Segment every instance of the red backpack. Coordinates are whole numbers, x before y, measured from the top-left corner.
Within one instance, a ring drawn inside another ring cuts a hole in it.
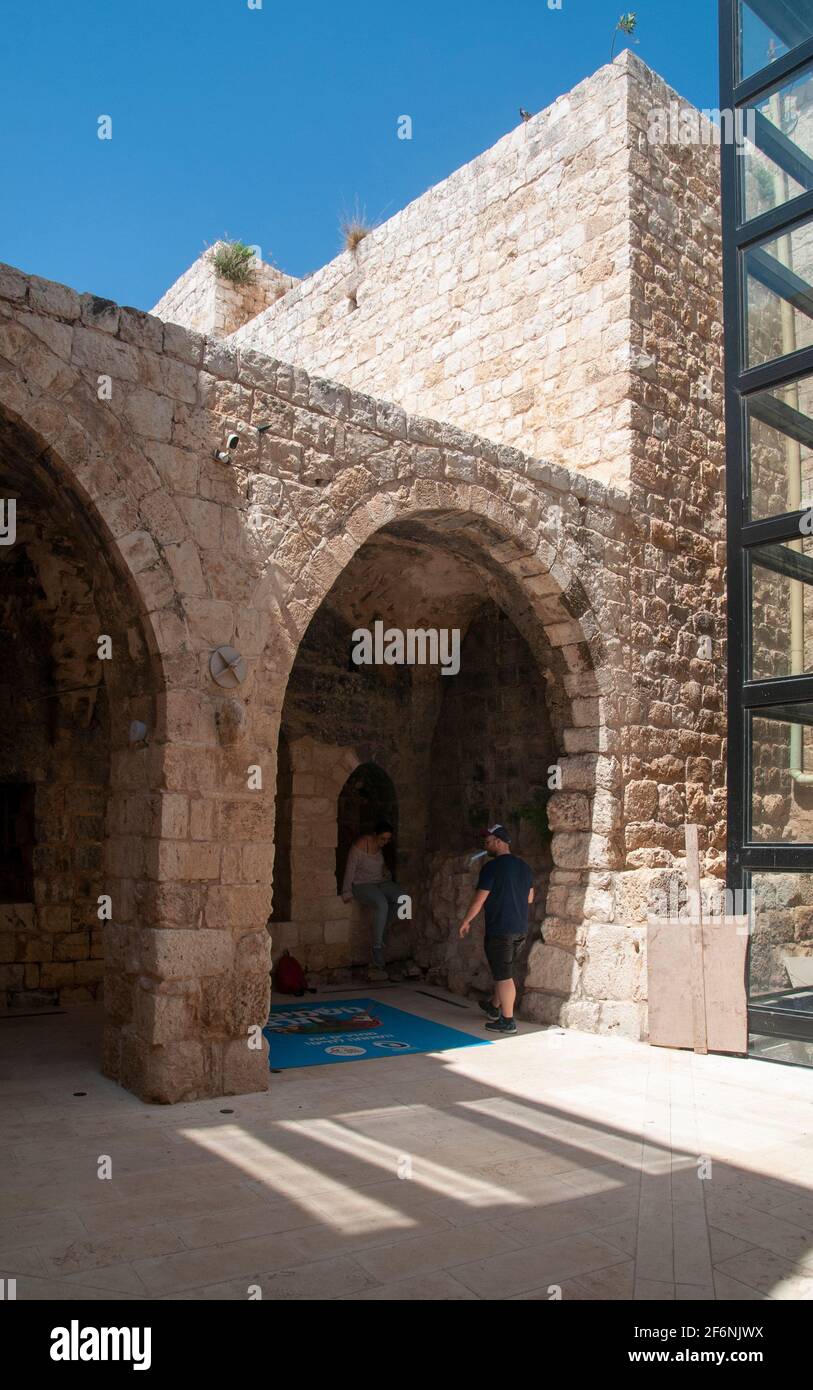
[[[280,993],[303,996],[307,988],[305,975],[301,964],[286,949],[277,962],[273,972],[273,987]]]

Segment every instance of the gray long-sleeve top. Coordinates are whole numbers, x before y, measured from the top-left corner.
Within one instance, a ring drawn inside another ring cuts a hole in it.
[[[342,895],[350,894],[354,884],[370,884],[389,880],[391,876],[380,850],[373,854],[368,854],[358,844],[354,844],[349,851],[342,887]]]

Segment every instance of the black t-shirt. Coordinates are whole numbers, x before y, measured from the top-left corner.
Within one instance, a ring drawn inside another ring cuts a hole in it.
[[[533,872],[523,860],[510,853],[496,856],[483,866],[478,879],[477,889],[489,891],[484,906],[486,936],[506,936],[526,934],[528,930],[528,898],[533,882]]]

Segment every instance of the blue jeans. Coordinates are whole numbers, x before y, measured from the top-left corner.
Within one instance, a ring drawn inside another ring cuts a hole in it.
[[[398,900],[403,894],[403,889],[393,881],[386,880],[376,883],[353,884],[352,889],[353,897],[358,901],[372,906],[374,910],[373,927],[373,957],[377,966],[384,967],[384,950],[387,928],[396,916]]]

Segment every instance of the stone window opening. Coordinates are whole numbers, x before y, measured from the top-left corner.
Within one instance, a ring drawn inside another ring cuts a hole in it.
[[[374,762],[364,762],[348,778],[338,797],[337,808],[337,830],[336,871],[337,891],[341,893],[343,878],[351,845],[361,834],[371,834],[378,820],[386,820],[393,826],[395,833],[393,840],[384,847],[383,858],[392,876],[396,879],[398,807],[396,790],[388,774]]]
[[[33,867],[34,851],[34,811],[35,787],[32,783],[0,782],[0,903],[23,903],[33,901],[34,893]]]

